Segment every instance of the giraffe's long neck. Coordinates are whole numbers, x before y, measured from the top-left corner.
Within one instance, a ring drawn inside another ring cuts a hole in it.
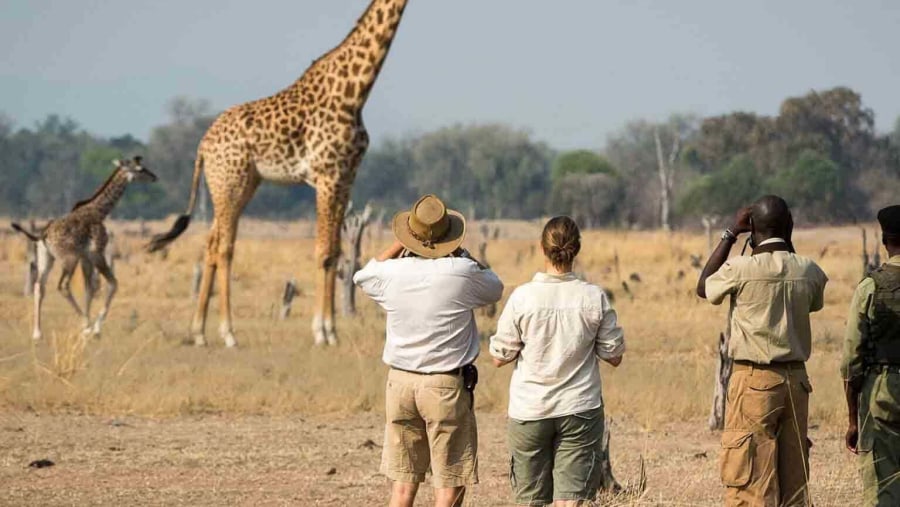
[[[373,0],[367,9],[359,19],[355,27],[340,45],[320,60],[338,77],[338,83],[343,84],[340,94],[344,105],[361,109],[367,100],[372,87],[380,72],[396,34],[408,0]]]
[[[124,171],[117,169],[95,193],[92,197],[84,201],[79,202],[72,211],[80,209],[91,212],[97,215],[102,219],[107,217],[122,196],[129,182],[127,174]]]

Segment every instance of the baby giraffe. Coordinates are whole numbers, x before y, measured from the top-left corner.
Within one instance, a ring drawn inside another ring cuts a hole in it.
[[[45,292],[46,281],[56,258],[63,264],[58,289],[84,321],[84,333],[99,336],[103,320],[106,316],[117,287],[116,278],[104,255],[108,240],[108,234],[103,222],[123,194],[127,185],[134,181],[156,181],[156,176],[142,165],[140,156],[130,160],[112,162],[116,168],[112,174],[91,198],[77,203],[70,213],[47,224],[37,236],[15,223],[11,226],[37,244],[37,277],[34,287],[34,320],[33,339],[41,340],[41,307]],[[91,279],[95,268],[107,281],[107,291],[104,305],[93,324],[90,317],[90,307],[94,289]],[[73,297],[70,288],[72,275],[80,263],[85,282],[85,307],[83,312]]]

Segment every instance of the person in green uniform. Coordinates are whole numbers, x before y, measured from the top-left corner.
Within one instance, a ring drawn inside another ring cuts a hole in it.
[[[861,472],[864,488],[864,506],[900,506],[900,204],[880,210],[878,214],[884,244],[889,255],[889,261],[862,280],[855,291],[850,308],[841,370],[844,381],[849,415],[849,425],[846,435],[846,446],[852,452],[859,455]]]

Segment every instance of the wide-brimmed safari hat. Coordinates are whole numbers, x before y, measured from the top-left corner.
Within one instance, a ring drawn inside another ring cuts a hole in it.
[[[466,229],[465,219],[462,214],[456,211],[447,209],[444,203],[434,195],[430,194],[422,197],[414,204],[411,210],[397,213],[393,218],[392,227],[395,236],[406,249],[422,257],[433,259],[443,257],[455,251],[464,240]]]

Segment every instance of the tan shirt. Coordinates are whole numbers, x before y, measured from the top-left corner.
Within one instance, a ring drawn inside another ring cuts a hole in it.
[[[864,355],[862,348],[862,327],[864,318],[871,322],[874,318],[874,308],[869,302],[875,291],[875,281],[870,277],[866,277],[859,284],[852,298],[847,323],[841,367],[842,376],[846,380],[856,380],[865,374]],[[894,256],[887,261],[887,265],[900,266],[900,256]]]
[[[808,360],[811,352],[811,335],[809,314],[822,309],[824,302],[824,289],[828,279],[824,272],[810,259],[783,250],[749,256],[741,256],[730,259],[705,282],[708,301],[717,305],[722,303],[728,295],[732,296],[733,311],[729,352],[730,358],[764,364],[779,362]]]
[[[612,359],[623,355],[625,348],[623,330],[618,324],[616,314],[602,288],[579,279],[573,274],[556,275],[537,273],[531,282],[518,287],[511,295],[498,321],[496,334],[491,337],[489,350],[492,356],[503,361],[516,360],[510,386],[509,416],[513,419],[530,421],[576,414],[602,406],[601,381],[597,359]]]

